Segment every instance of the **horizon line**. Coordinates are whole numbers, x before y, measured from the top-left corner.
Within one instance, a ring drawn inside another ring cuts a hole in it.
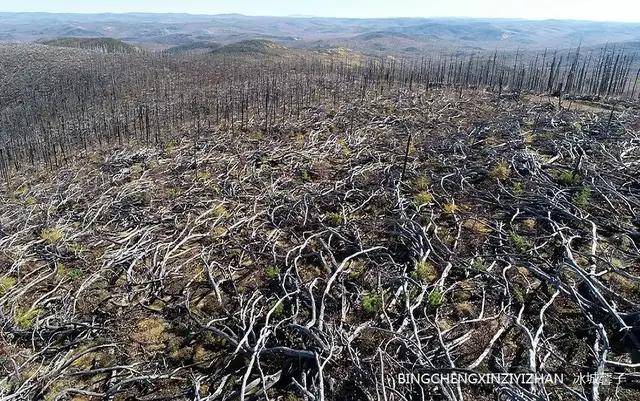
[[[71,11],[4,11],[0,10],[0,14],[41,14],[64,15],[168,15],[183,15],[209,17],[232,16],[237,16],[253,18],[281,18],[304,19],[319,19],[374,20],[397,19],[458,19],[481,20],[515,20],[541,22],[548,21],[571,22],[611,23],[628,24],[640,24],[640,20],[634,21],[606,20],[580,19],[578,18],[536,18],[514,17],[489,17],[467,16],[396,16],[374,17],[351,17],[337,16],[303,15],[294,14],[286,15],[255,15],[231,12],[229,13],[218,13],[214,14],[189,12],[164,12],[142,11],[111,11],[93,12]]]

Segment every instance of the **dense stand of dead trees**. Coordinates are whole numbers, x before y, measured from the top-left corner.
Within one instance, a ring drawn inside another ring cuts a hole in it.
[[[638,101],[640,70],[635,55],[605,48],[597,52],[574,50],[568,52],[546,51],[539,55],[500,53],[465,56],[439,55],[410,60],[319,57],[249,60],[242,58],[212,58],[205,56],[172,56],[161,54],[106,54],[51,50],[39,55],[43,48],[24,49],[8,46],[2,49],[6,60],[0,66],[3,88],[0,94],[0,174],[5,175],[23,165],[43,162],[51,168],[65,163],[73,152],[107,144],[121,144],[132,140],[148,143],[159,142],[171,134],[210,128],[221,125],[270,131],[286,119],[297,118],[321,99],[337,102],[374,91],[382,94],[391,89],[444,86],[465,89],[480,89],[509,94],[534,93],[564,97],[611,98]],[[25,62],[25,53],[34,60]]]

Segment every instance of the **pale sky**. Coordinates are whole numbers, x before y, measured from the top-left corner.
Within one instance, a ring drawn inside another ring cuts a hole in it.
[[[248,15],[265,15],[280,16],[297,15],[368,18],[391,17],[471,17],[545,19],[572,19],[610,21],[640,22],[640,0],[535,0],[531,1],[517,0],[484,0],[480,1],[464,0],[304,0],[181,0],[177,1],[157,0],[120,0],[102,1],[80,0],[0,0],[0,11],[63,12],[93,13],[98,12],[148,12],[163,13],[170,12],[200,14],[240,13]]]

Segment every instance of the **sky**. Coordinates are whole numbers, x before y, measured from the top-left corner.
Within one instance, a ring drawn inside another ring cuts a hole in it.
[[[466,0],[273,0],[173,0],[118,0],[102,1],[80,0],[0,0],[0,12],[22,11],[37,12],[68,12],[85,13],[108,12],[120,13],[127,12],[148,12],[163,13],[170,12],[204,14],[239,13],[249,15],[289,16],[294,15],[333,17],[372,18],[395,17],[458,17],[497,18],[556,19],[568,19],[633,22],[640,22],[640,0],[484,0],[480,1]]]

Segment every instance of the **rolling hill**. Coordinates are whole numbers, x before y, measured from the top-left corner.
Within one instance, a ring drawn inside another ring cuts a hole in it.
[[[46,45],[52,46],[74,48],[78,48],[90,50],[97,50],[109,53],[129,53],[138,51],[138,49],[134,46],[117,39],[109,38],[84,38],[66,37],[52,40],[43,41],[42,43]]]

